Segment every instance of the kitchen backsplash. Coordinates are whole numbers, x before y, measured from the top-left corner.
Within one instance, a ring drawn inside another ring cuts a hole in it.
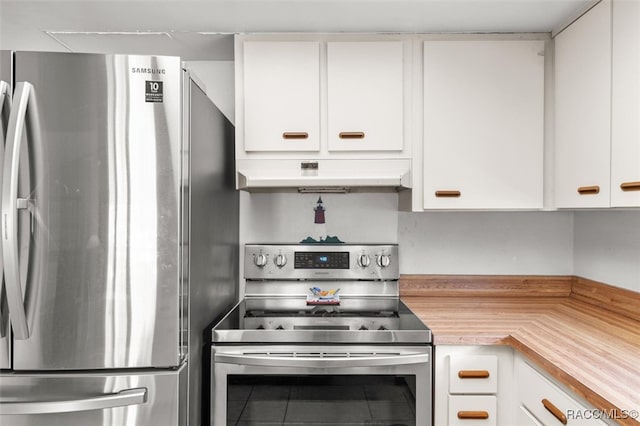
[[[338,237],[343,243],[396,243],[398,239],[398,218],[397,195],[381,193],[327,194],[273,193],[251,193],[241,192],[241,241],[248,243],[297,243],[309,237],[318,240],[327,236]],[[317,208],[322,208],[323,223],[316,223]]]
[[[574,213],[574,274],[594,280],[635,291],[640,293],[640,211],[582,211]]]
[[[573,249],[573,216],[571,212],[429,212],[425,213],[399,213],[399,242],[401,249],[401,274],[450,274],[499,275],[503,274],[526,275],[572,275]]]
[[[431,212],[419,213],[397,212],[397,194],[385,193],[323,194],[271,193],[241,193],[241,243],[285,243],[299,242],[308,237],[334,236],[347,243],[398,243],[400,247],[400,270],[402,274],[576,275],[640,292],[640,211],[624,211],[484,212]],[[320,197],[325,224],[314,223]]]

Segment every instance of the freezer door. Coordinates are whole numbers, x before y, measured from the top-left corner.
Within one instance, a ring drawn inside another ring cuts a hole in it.
[[[10,226],[15,215],[16,231],[2,238],[7,289],[12,291],[9,304],[14,335],[13,369],[18,370],[43,370],[162,367],[179,365],[180,246],[181,146],[181,72],[179,58],[88,54],[16,52],[14,57],[16,85],[12,112],[26,104],[25,120],[9,125],[6,158],[19,159],[19,166],[5,160],[3,194],[12,194],[10,185],[17,185],[17,201],[3,196],[3,218]],[[20,264],[9,272],[8,266]]]
[[[4,150],[5,138],[9,117],[12,88],[12,52],[4,50],[0,52],[0,167],[3,163],[4,159]],[[3,274],[4,266],[4,260],[0,245],[0,369],[7,369],[11,368],[11,331],[9,321],[9,314]],[[2,184],[1,172],[0,174],[0,188]]]
[[[89,374],[79,375],[65,374],[33,375],[6,375],[1,377],[2,385],[0,396],[0,424],[16,426],[68,426],[72,425],[93,426],[149,426],[153,425],[186,426],[186,385],[187,377],[185,364],[181,369],[148,373],[120,375],[112,374],[107,375]]]

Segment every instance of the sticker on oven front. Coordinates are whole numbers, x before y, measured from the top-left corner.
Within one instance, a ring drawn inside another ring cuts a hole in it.
[[[340,289],[323,290],[317,287],[313,287],[309,289],[311,293],[307,295],[306,301],[307,305],[340,305],[340,298],[338,294]]]
[[[163,81],[145,81],[145,102],[158,103],[163,103]]]

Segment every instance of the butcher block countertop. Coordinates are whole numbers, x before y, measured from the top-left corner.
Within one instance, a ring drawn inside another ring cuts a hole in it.
[[[400,282],[401,299],[433,330],[434,345],[464,344],[469,345],[510,345],[597,408],[605,410],[617,409],[619,413],[631,410],[640,410],[640,294],[576,277],[518,276],[455,276],[403,275]],[[617,419],[622,425],[640,425],[640,419]]]

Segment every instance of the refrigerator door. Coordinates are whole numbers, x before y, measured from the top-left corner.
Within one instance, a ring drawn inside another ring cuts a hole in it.
[[[94,426],[144,426],[153,425],[186,426],[186,364],[179,370],[165,370],[158,372],[120,375],[116,374],[103,375],[95,374],[61,374],[33,375],[11,374],[2,377],[3,389],[0,399],[0,423],[15,426],[67,426],[71,425]]]
[[[189,371],[190,424],[201,425],[201,410],[208,411],[208,395],[202,396],[201,388],[208,391],[208,382],[203,387],[203,377],[210,377],[201,366],[210,364],[202,361],[203,342],[203,330],[226,314],[237,301],[239,261],[238,223],[239,219],[239,192],[235,190],[234,127],[194,81],[186,74],[184,90],[185,102],[185,140],[189,141],[190,186],[190,259],[189,280],[190,284],[189,317]]]
[[[16,86],[7,138],[7,150],[3,173],[3,220],[16,228],[2,239],[6,279],[14,337],[13,370],[79,370],[176,366],[180,363],[179,350],[180,259],[181,117],[181,74],[179,58],[59,53],[16,52],[14,57]],[[16,114],[27,103],[23,120]],[[29,97],[20,95],[29,88]]]
[[[12,51],[0,51],[0,166],[4,161],[4,149],[5,139],[9,117],[12,89]],[[1,246],[0,244],[0,369],[11,369],[11,331],[9,321],[9,316],[8,307],[3,275],[4,263]],[[2,185],[2,178],[0,172],[0,189]]]

